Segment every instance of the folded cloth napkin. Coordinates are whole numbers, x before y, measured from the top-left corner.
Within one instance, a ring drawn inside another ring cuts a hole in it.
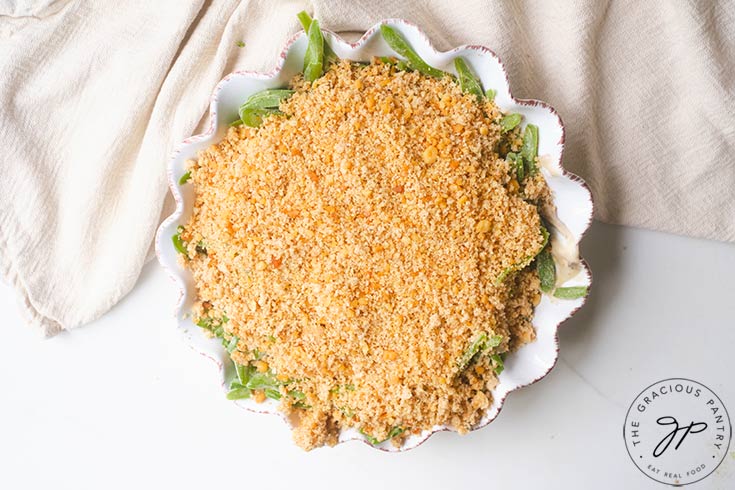
[[[565,2],[412,0],[331,1],[131,0],[122,3],[112,0],[0,0],[0,143],[4,151],[0,183],[0,273],[17,290],[30,320],[49,335],[87,323],[103,314],[133,287],[150,250],[155,229],[166,212],[165,164],[176,143],[197,130],[207,110],[211,92],[220,78],[234,69],[271,69],[285,40],[300,28],[294,14],[306,7],[330,30],[354,35],[382,18],[401,17],[416,22],[442,51],[464,43],[486,45],[497,52],[507,67],[514,96],[539,98],[556,107],[567,127],[565,167],[587,179],[596,198],[596,216],[599,220],[735,242],[735,121],[735,2],[614,1],[578,0]]]

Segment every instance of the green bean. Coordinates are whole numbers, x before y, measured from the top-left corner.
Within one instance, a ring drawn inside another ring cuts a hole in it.
[[[480,100],[483,99],[484,95],[480,81],[472,72],[464,59],[458,56],[454,61],[455,68],[457,72],[460,86],[463,92],[473,94]]]
[[[254,367],[250,365],[246,365],[236,364],[236,372],[239,382],[244,386],[246,386],[250,379],[254,371]]]
[[[227,352],[231,354],[236,349],[238,340],[233,335],[226,331],[225,331],[223,327],[219,327],[216,331],[222,331],[215,336],[221,339],[221,343],[223,347],[227,350]],[[232,342],[235,338],[234,343]]]
[[[464,371],[478,353],[484,349],[487,341],[488,341],[488,337],[486,333],[482,332],[470,345],[464,352],[458,363],[458,372]]]
[[[500,123],[503,132],[508,132],[517,127],[520,123],[522,119],[522,115],[517,113],[513,113],[505,115],[501,120]]]
[[[485,93],[486,98],[491,101],[495,101],[494,100],[497,94],[497,90],[493,89],[487,89]]]
[[[400,59],[396,64],[396,69],[400,71],[410,71],[411,69],[408,62],[406,60]]]
[[[363,429],[359,429],[359,431],[366,439],[371,445],[377,445],[387,441],[399,435],[405,431],[405,429],[399,426],[396,426],[391,429],[384,440],[380,440],[375,437],[370,435],[363,431]]]
[[[311,24],[312,20],[311,16],[305,11],[302,11],[297,14],[297,17],[302,25],[303,28],[305,32],[308,32]]]
[[[208,330],[215,337],[221,339],[223,347],[227,348],[232,338],[226,338],[226,332],[223,326],[229,320],[224,314],[221,319],[217,319],[206,316],[201,317],[196,321],[196,325],[203,329]]]
[[[562,299],[576,299],[581,298],[587,295],[588,291],[588,286],[573,286],[571,287],[565,287],[557,288],[554,292],[554,297]]]
[[[179,180],[179,185],[183,185],[189,181],[191,177],[191,171],[187,171],[187,172],[183,174]]]
[[[232,381],[230,385],[230,391],[227,395],[227,399],[241,399],[250,397],[253,390],[263,390],[265,395],[270,398],[278,401],[282,396],[279,390],[280,383],[275,377],[272,372],[260,373],[251,364],[243,365],[235,363],[237,379]],[[294,390],[288,394],[300,399],[306,396],[301,392]],[[237,343],[238,337],[234,335],[229,342],[230,345]]]
[[[291,96],[294,92],[294,90],[286,89],[267,89],[251,95],[240,107],[240,111],[247,109],[277,109],[283,100]]]
[[[325,66],[331,64],[339,59],[329,45],[325,39],[324,44],[324,56]],[[303,11],[296,15],[297,16],[304,30],[308,35],[311,24],[313,20],[307,12]]]
[[[495,286],[499,285],[512,273],[519,271],[523,269],[531,263],[536,255],[535,255],[524,258],[520,263],[504,269],[495,281]]]
[[[267,89],[252,95],[240,106],[239,110],[240,122],[245,125],[251,127],[257,127],[261,125],[265,116],[272,115],[284,115],[278,108],[281,102],[292,95],[295,91],[286,89]],[[236,121],[230,125],[237,123]]]
[[[355,388],[354,384],[348,383],[349,384],[339,385],[335,386],[329,390],[331,392],[329,393],[338,394],[343,389],[346,391],[355,391],[356,388]]]
[[[272,373],[268,372],[262,373],[257,372],[252,374],[246,386],[252,390],[261,389],[277,389],[280,384],[275,378]]]
[[[251,390],[246,387],[240,383],[233,381],[230,386],[230,391],[226,394],[227,399],[231,400],[246,399],[251,396]]]
[[[556,279],[556,274],[555,263],[548,247],[545,247],[536,258],[536,267],[540,282],[540,288],[543,292],[550,293],[554,287]]]
[[[404,428],[397,426],[392,428],[390,432],[388,434],[385,440],[388,440],[393,438],[403,433],[405,430]]]
[[[309,82],[313,82],[323,74],[324,60],[324,40],[322,32],[319,26],[318,20],[314,19],[310,24],[307,35],[308,39],[308,43],[304,59],[304,66],[303,71],[305,80]]]
[[[494,348],[500,345],[503,341],[503,337],[499,335],[493,335],[492,337],[488,337],[486,333],[482,332],[470,345],[468,348],[463,354],[458,364],[458,372],[462,372],[470,365],[477,355],[481,354],[486,351]]]
[[[540,232],[542,236],[543,240],[542,241],[541,250],[546,247],[548,243],[550,238],[550,234],[544,223],[543,219],[542,218],[542,223],[540,227]]]
[[[512,162],[513,167],[511,169],[515,171],[518,182],[521,182],[525,176],[525,169],[522,157],[515,153],[511,152],[506,155],[506,161]]]
[[[428,65],[413,49],[399,33],[393,28],[383,23],[380,28],[381,34],[386,43],[397,53],[401,56],[407,59],[409,68],[416,70],[429,76],[439,78],[443,77],[445,73]]]
[[[232,353],[236,350],[239,339],[239,337],[237,336],[232,336],[227,343],[225,347],[228,353]]]
[[[305,399],[305,395],[302,391],[298,390],[290,390],[289,392],[288,390],[288,395],[298,400],[303,400]]]
[[[177,226],[177,233],[172,236],[173,245],[176,251],[181,254],[188,258],[188,254],[186,242],[181,238],[181,234],[184,230],[184,226]]]
[[[278,111],[274,111],[266,109],[247,109],[241,112],[241,119],[243,122],[243,124],[249,127],[259,127],[262,123],[264,118],[268,116],[276,113]]]
[[[388,64],[394,66],[397,70],[402,71],[406,71],[411,70],[406,60],[400,59],[394,57],[384,56],[379,58],[384,64]]]
[[[522,146],[520,153],[527,165],[528,175],[533,175],[537,170],[535,161],[538,154],[538,126],[528,123],[524,131]]]
[[[263,118],[272,113],[272,111],[265,109],[247,109],[240,112],[241,120],[243,124],[249,127],[258,127],[263,123]]]
[[[490,337],[487,342],[484,350],[495,348],[501,344],[503,340],[503,336],[499,335],[495,335],[491,337]]]
[[[363,431],[363,429],[359,429],[359,431],[371,445],[377,445],[383,442],[379,440],[375,437],[370,435]]]
[[[504,363],[502,357],[498,354],[494,354],[490,356],[490,357],[492,364],[493,364],[495,373],[498,375],[504,370]]]
[[[276,389],[272,388],[265,388],[264,391],[265,395],[269,398],[276,400],[280,400],[281,396],[280,392]]]

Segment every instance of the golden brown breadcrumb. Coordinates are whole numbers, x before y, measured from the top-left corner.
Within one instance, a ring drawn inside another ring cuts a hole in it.
[[[504,135],[497,121],[503,116],[492,102],[479,103],[473,95],[464,94],[451,78],[435,79],[376,61],[368,65],[340,61],[311,85],[298,77],[291,83],[296,92],[279,107],[286,116],[268,116],[260,128],[232,127],[224,140],[202,152],[190,170],[197,191],[193,214],[182,235],[191,259],[184,262],[193,274],[200,300],[196,317],[226,315],[224,329],[237,345],[231,356],[235,362],[278,377],[282,409],[294,420],[294,438],[303,449],[335,444],[341,429],[354,426],[378,441],[403,431],[397,439],[439,425],[450,425],[463,434],[473,427],[491,403],[496,377],[489,354],[463,361],[474,340],[487,337],[499,340],[487,353],[504,353],[536,338],[531,318],[540,297],[538,276],[532,269],[514,270],[528,263],[544,244],[539,213],[499,155],[500,147],[517,150],[521,142],[517,130]],[[549,193],[540,175],[530,186],[537,200]],[[255,390],[255,399],[265,399],[265,390]]]

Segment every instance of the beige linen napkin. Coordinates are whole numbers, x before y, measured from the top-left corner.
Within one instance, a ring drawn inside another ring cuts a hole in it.
[[[336,31],[361,31],[381,18],[404,17],[420,25],[442,51],[460,44],[483,44],[495,50],[507,66],[514,96],[540,98],[557,107],[567,126],[566,167],[586,178],[594,191],[598,220],[735,242],[735,102],[735,2],[633,1],[427,1],[373,0],[369,2],[328,1],[142,0],[117,1],[45,0],[30,2],[0,0],[0,143],[4,151],[0,172],[0,272],[16,289],[32,323],[42,326],[48,335],[78,326],[99,317],[132,288],[148,255],[167,192],[164,166],[175,144],[195,131],[207,109],[210,94],[219,79],[232,69],[270,69],[285,40],[299,28],[294,15],[303,8],[312,10],[326,28]]]

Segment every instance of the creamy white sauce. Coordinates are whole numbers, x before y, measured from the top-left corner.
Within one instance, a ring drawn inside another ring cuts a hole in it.
[[[577,275],[581,269],[581,264],[579,254],[579,248],[574,236],[569,229],[558,217],[556,206],[548,203],[543,206],[542,214],[547,223],[555,230],[550,230],[551,252],[556,265],[556,287],[560,286]],[[545,170],[552,176],[557,176],[561,175],[559,169],[555,167],[549,155],[545,155],[538,158],[541,168]]]
[[[581,269],[581,263],[579,257],[579,249],[567,227],[554,216],[555,222],[547,217],[548,222],[556,229],[557,233],[552,233],[551,241],[552,247],[551,252],[556,265],[556,287],[560,286],[577,275]]]
[[[560,176],[561,173],[558,167],[554,165],[553,160],[550,155],[546,154],[547,155],[538,156],[538,162],[541,168],[546,170],[551,176]]]

